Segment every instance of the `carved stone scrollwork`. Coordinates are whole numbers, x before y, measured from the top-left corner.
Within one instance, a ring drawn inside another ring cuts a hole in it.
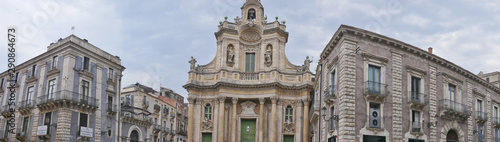
[[[193,104],[195,102],[196,98],[192,97],[188,97],[187,99],[189,103],[189,104]]]
[[[270,98],[273,104],[275,104],[278,100],[279,98],[275,96],[274,96]]]
[[[241,104],[242,110],[241,114],[244,115],[253,115],[257,114],[255,112],[255,108],[256,104],[251,101],[247,101]]]
[[[307,98],[305,99],[303,99],[302,102],[303,102],[305,106],[309,105],[309,104],[311,100],[312,99]]]
[[[284,133],[294,133],[294,129],[295,127],[294,123],[289,120],[286,120],[284,124]]]
[[[213,125],[213,123],[208,118],[204,118],[203,122],[202,123],[202,129],[205,131],[212,131]]]
[[[238,98],[237,97],[233,97],[232,100],[233,104],[236,104],[238,102]]]
[[[222,96],[218,97],[219,104],[220,103],[224,103],[226,99],[226,97],[225,96]]]
[[[241,23],[241,18],[239,18],[238,15],[235,19],[234,17],[235,23],[236,25],[240,25]]]

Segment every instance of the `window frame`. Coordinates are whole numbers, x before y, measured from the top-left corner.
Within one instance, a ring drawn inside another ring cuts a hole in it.
[[[56,84],[56,79],[52,79],[48,81],[47,94],[48,95],[47,98],[49,99],[53,99],[56,92],[55,91],[57,83]]]
[[[294,109],[291,105],[287,105],[285,108],[285,123],[287,120],[291,120],[289,121],[292,122],[294,121],[293,117],[293,113]]]
[[[52,69],[56,69],[57,67],[58,57],[56,54],[54,57],[53,55],[52,64]]]
[[[34,91],[34,86],[31,86],[27,88],[26,102],[27,100],[26,104],[31,104],[32,100],[32,98]]]
[[[89,71],[90,71],[90,58],[85,56],[84,55],[82,66],[82,70]]]
[[[248,52],[246,53],[245,54],[245,72],[255,72],[255,68],[256,64],[255,62],[256,54],[255,52]],[[253,56],[250,56],[251,55]]]
[[[206,103],[208,104],[205,104],[204,109],[204,117],[202,118],[206,119],[208,116],[208,120],[212,120],[213,111],[213,107],[210,103]]]
[[[114,76],[114,70],[112,68],[108,68],[108,80],[113,80]]]

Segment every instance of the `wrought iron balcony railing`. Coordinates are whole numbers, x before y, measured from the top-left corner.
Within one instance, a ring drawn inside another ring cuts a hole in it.
[[[113,115],[117,113],[117,105],[109,104],[108,103],[106,110],[109,115]]]
[[[136,114],[129,112],[121,112],[121,116],[125,118],[131,119],[143,122],[143,123],[147,123],[152,124],[152,118],[144,114]]]
[[[24,100],[20,102],[19,103],[18,109],[31,109],[35,107],[36,102],[34,100],[28,99],[30,100]]]
[[[43,105],[55,102],[61,101],[66,102],[70,102],[83,105],[87,105],[91,107],[97,108],[99,107],[98,103],[99,99],[86,95],[75,92],[70,91],[66,90],[62,90],[62,91],[55,92],[50,94],[40,96],[38,99],[37,106]]]
[[[494,127],[499,128],[500,126],[500,117],[493,117],[493,123]]]
[[[483,123],[488,120],[488,117],[486,112],[478,111],[476,111],[476,120],[481,123]]]
[[[422,126],[420,122],[411,122],[411,133],[422,133],[422,127],[420,126]]]
[[[417,104],[426,105],[430,102],[429,101],[426,94],[424,94],[416,92],[410,91],[408,95],[408,102]]]
[[[149,102],[147,101],[143,101],[142,104],[143,109],[144,108],[148,108],[149,106]]]
[[[156,104],[154,106],[154,110],[155,112],[159,112],[161,109],[160,105]]]
[[[439,101],[438,108],[443,111],[444,111],[444,117],[452,118],[458,118],[462,120],[466,120],[472,113],[472,109],[471,107],[448,99],[444,99]]]
[[[381,96],[385,97],[386,96],[391,92],[388,89],[388,85],[379,82],[367,81],[365,83],[365,94]]]
[[[335,92],[336,86],[334,85],[330,85],[325,89],[324,93],[324,97],[325,101],[332,99],[334,99],[336,96]]]

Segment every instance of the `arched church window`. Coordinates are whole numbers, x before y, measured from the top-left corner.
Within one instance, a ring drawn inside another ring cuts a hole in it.
[[[205,119],[211,120],[212,118],[211,119],[212,113],[212,106],[209,104],[208,103],[205,107],[205,111],[204,115]]]
[[[292,122],[293,120],[293,108],[291,106],[287,106],[285,112],[285,121],[289,121]]]
[[[254,20],[256,17],[256,11],[253,9],[249,9],[247,17],[247,19]]]

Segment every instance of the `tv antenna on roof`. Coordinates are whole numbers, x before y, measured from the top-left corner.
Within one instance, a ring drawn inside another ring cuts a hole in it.
[[[73,26],[71,27],[72,33],[73,34],[74,34],[75,26]]]

